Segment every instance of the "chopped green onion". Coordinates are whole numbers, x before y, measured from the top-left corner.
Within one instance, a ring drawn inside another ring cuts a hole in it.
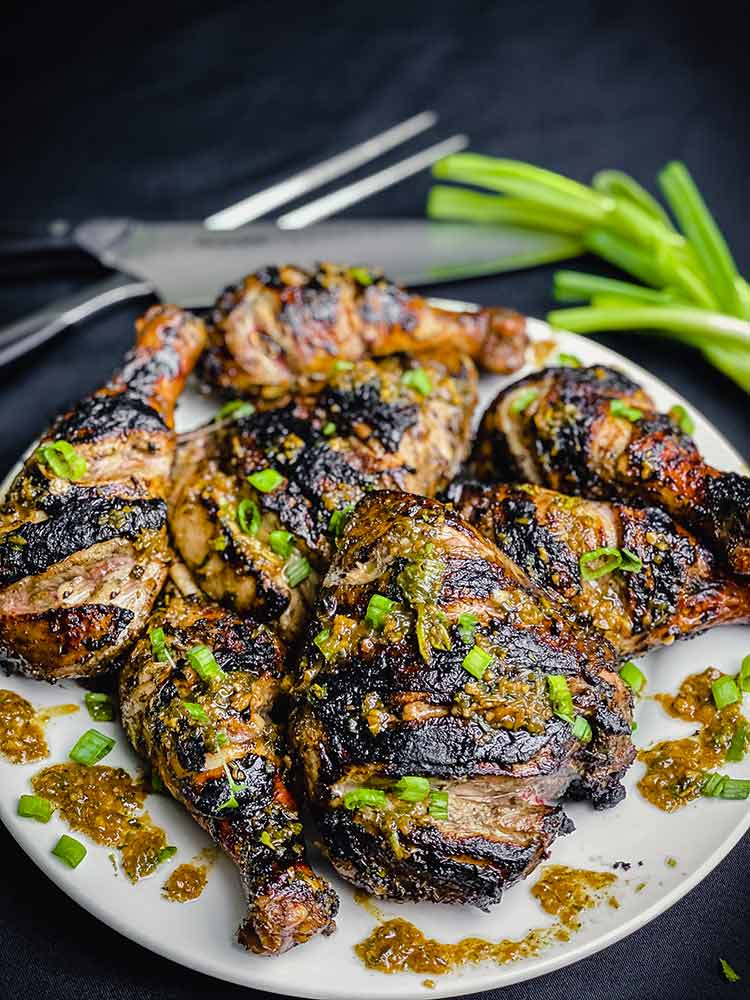
[[[421,367],[417,367],[404,373],[401,380],[403,384],[415,390],[425,398],[433,391],[433,386],[427,371]]]
[[[687,410],[682,405],[676,404],[668,410],[668,415],[679,427],[685,434],[689,435],[693,434],[695,427],[694,422]]]
[[[430,791],[430,784],[428,779],[418,776],[403,776],[396,784],[393,790],[398,798],[408,802],[419,802],[424,800],[428,795]]]
[[[701,788],[701,794],[706,797],[719,797],[725,781],[726,777],[717,773],[707,773]]]
[[[539,392],[536,388],[528,387],[516,393],[509,406],[509,411],[514,414],[519,414],[525,411],[532,402],[538,397]]]
[[[575,717],[572,730],[573,736],[583,743],[587,743],[591,741],[593,733],[590,725],[586,718],[579,715]]]
[[[75,449],[67,441],[59,440],[52,442],[46,442],[36,450],[37,459],[46,463],[58,477],[74,481],[80,480],[87,472],[87,463],[84,457],[78,454]]]
[[[448,820],[448,811],[449,795],[447,791],[434,790],[429,793],[429,814],[434,818],[440,820]]]
[[[217,806],[217,812],[220,812],[228,808],[239,808],[239,803],[237,799],[233,793],[231,793],[226,800],[225,800]]]
[[[113,702],[108,694],[100,692],[87,692],[84,696],[84,702],[90,717],[94,721],[112,721],[115,716],[115,710]]]
[[[272,839],[268,831],[264,830],[261,834],[260,839],[261,843],[267,847],[271,849],[275,849]]]
[[[725,978],[728,982],[732,983],[741,981],[741,978],[728,962],[723,958],[719,958],[720,967]]]
[[[69,836],[64,834],[59,839],[52,851],[53,854],[67,864],[70,868],[75,869],[85,857],[87,852],[85,846],[77,840]]]
[[[177,847],[172,845],[167,845],[159,850],[158,855],[158,863],[161,864],[173,857],[177,852]]]
[[[574,710],[572,696],[565,676],[558,674],[548,674],[546,680],[554,715],[573,724],[574,720]]]
[[[224,672],[217,662],[212,651],[206,645],[200,644],[191,648],[187,654],[187,658],[190,665],[204,682],[207,682],[223,680],[225,676]]]
[[[348,503],[343,508],[333,511],[329,519],[328,530],[332,533],[334,537],[339,537],[343,531],[348,516],[354,508],[354,504]]]
[[[334,369],[339,372],[344,371],[352,370],[354,368],[354,364],[352,361],[344,360],[337,360],[334,364]]]
[[[69,758],[77,763],[88,766],[92,766],[109,754],[116,743],[115,739],[105,735],[94,729],[89,729],[78,740],[69,753]]]
[[[186,701],[182,703],[192,718],[201,723],[206,725],[210,724],[210,719],[204,708],[197,703]]]
[[[381,629],[388,615],[396,602],[380,594],[375,593],[370,598],[365,616],[365,623],[375,629]]]
[[[284,567],[284,575],[290,587],[295,588],[307,578],[312,570],[308,560],[298,550],[294,549],[290,555]]]
[[[750,653],[741,660],[741,667],[736,679],[737,684],[741,691],[748,693],[750,692]]]
[[[610,413],[614,416],[624,418],[631,422],[635,422],[639,420],[643,417],[643,412],[639,409],[628,404],[625,400],[619,399],[614,399],[610,401],[609,407]]]
[[[322,427],[322,434],[327,437],[333,436],[336,431],[336,425],[333,421],[329,421]]]
[[[217,422],[231,417],[234,420],[238,420],[253,414],[256,408],[251,403],[240,400],[232,400],[221,407],[214,416],[214,421]]]
[[[258,505],[251,499],[246,498],[240,501],[237,511],[237,518],[240,528],[244,534],[257,535],[261,524],[261,514]]]
[[[466,645],[473,645],[477,625],[479,624],[479,620],[473,615],[469,613],[463,613],[459,616],[458,623],[459,633],[462,642]]]
[[[219,551],[223,551],[227,548],[228,540],[224,534],[218,534],[212,543],[214,550]]]
[[[331,635],[331,628],[323,628],[313,639],[314,643],[326,659],[328,659],[328,655],[324,649],[324,645]]]
[[[750,780],[726,777],[720,792],[720,797],[724,799],[733,800],[744,800],[750,798]]]
[[[610,573],[619,568],[622,562],[622,557],[619,549],[612,547],[602,547],[585,553],[580,556],[579,565],[581,577],[586,581],[594,581]],[[599,563],[595,568],[593,563]]]
[[[474,645],[464,658],[461,666],[468,672],[478,679],[482,678],[486,670],[493,659],[492,655],[487,652],[479,646]]]
[[[747,745],[748,729],[747,723],[744,719],[740,719],[736,727],[729,747],[726,753],[726,762],[740,762],[744,759]]]
[[[559,353],[556,359],[557,366],[566,367],[578,368],[582,367],[582,363],[578,357],[574,355],[566,353]]]
[[[619,672],[620,676],[624,682],[636,694],[642,690],[646,683],[646,677],[633,661],[628,660],[624,663]]]
[[[166,650],[166,643],[164,629],[160,627],[149,631],[149,637],[152,651],[153,659],[159,662],[168,662],[168,654]]]
[[[717,709],[721,710],[725,707],[741,700],[741,695],[734,678],[728,675],[722,675],[713,681],[711,686],[713,698]]]
[[[217,807],[217,811],[221,811],[227,808],[239,808],[239,803],[236,797],[235,793],[245,791],[247,786],[246,783],[236,783],[227,764],[224,764],[224,771],[230,791],[229,797]]]
[[[294,535],[288,531],[280,529],[271,532],[269,536],[269,542],[272,550],[277,554],[285,558],[289,556],[294,546]]]
[[[226,745],[229,741],[229,737],[227,733],[222,730],[216,731],[215,737],[216,745],[217,749],[220,749]]]
[[[343,801],[344,807],[348,810],[353,810],[367,807],[376,808],[385,808],[387,801],[385,792],[379,789],[362,787],[345,793]]]
[[[359,284],[363,286],[370,286],[375,280],[372,274],[365,267],[354,267],[349,269],[350,276]]]
[[[640,573],[642,569],[642,561],[636,554],[629,550],[624,548],[620,550],[622,562],[618,568],[622,572]]]
[[[253,473],[247,477],[249,483],[262,493],[268,493],[272,492],[284,481],[284,477],[276,470],[272,468],[267,468]]]
[[[21,817],[26,818],[30,818],[42,823],[47,823],[50,819],[54,812],[54,805],[47,799],[36,795],[22,794],[19,799],[17,809],[17,814]]]

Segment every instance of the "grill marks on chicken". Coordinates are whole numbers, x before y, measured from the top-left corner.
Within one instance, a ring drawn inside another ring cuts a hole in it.
[[[482,309],[477,312],[457,313],[432,307],[423,299],[362,268],[347,269],[333,264],[321,264],[314,274],[292,266],[264,268],[225,290],[216,303],[212,318],[209,347],[201,369],[207,383],[235,394],[274,399],[289,391],[303,389],[328,377],[335,359],[352,361],[404,352],[435,352],[470,355],[491,372],[512,372],[522,365],[527,341],[524,317],[505,309]]]
[[[332,542],[345,512],[371,490],[387,488],[432,495],[448,484],[468,452],[471,416],[476,400],[476,372],[468,358],[451,363],[424,358],[419,365],[400,356],[376,361],[365,360],[335,373],[320,393],[265,412],[188,434],[177,450],[170,522],[177,549],[202,588],[215,599],[242,612],[250,610],[264,621],[277,620],[286,639],[296,637],[314,599],[320,572],[324,572],[332,555]],[[291,532],[290,545],[311,564],[310,574],[295,586],[290,580],[289,555],[278,543],[277,531]],[[266,469],[279,474],[279,483],[266,493],[253,486],[247,478]],[[418,368],[430,382],[427,395],[410,385],[409,374]],[[257,511],[257,522],[248,524],[251,511]],[[244,527],[239,516],[244,505]]]
[[[659,505],[709,544],[735,573],[750,574],[750,477],[718,470],[705,463],[692,439],[666,415],[657,412],[650,397],[633,381],[613,369],[596,366],[588,368],[549,368],[524,378],[502,391],[485,414],[474,449],[474,467],[480,479],[527,481],[591,499],[619,499]],[[631,410],[630,418],[612,412],[612,401],[620,401]],[[533,390],[537,395],[521,409],[522,394]]]
[[[639,654],[652,647],[697,634],[719,624],[750,622],[750,584],[723,571],[710,551],[660,509],[652,507],[638,509],[618,504],[583,500],[531,485],[454,486],[449,494],[459,513],[553,596],[559,597],[585,625],[600,629],[623,657]],[[579,560],[586,553],[602,547],[626,548],[643,562],[639,573],[614,572],[595,580],[582,579]]]
[[[16,477],[0,510],[0,658],[35,676],[48,679],[91,675],[104,669],[136,639],[163,584],[168,563],[166,494],[174,451],[172,420],[175,402],[204,345],[206,332],[201,321],[173,306],[153,307],[137,323],[136,347],[126,356],[123,366],[108,384],[57,419]],[[78,467],[72,471],[45,457],[43,445],[61,441],[74,450]]]
[[[341,875],[375,894],[397,898],[470,903],[483,906],[499,901],[504,888],[528,874],[545,856],[555,836],[571,828],[558,803],[570,785],[602,807],[615,804],[623,794],[620,779],[635,755],[630,738],[631,701],[618,675],[613,648],[573,624],[499,550],[443,504],[406,494],[383,492],[364,498],[352,515],[320,593],[315,620],[301,662],[291,729],[293,742],[304,765],[308,795],[329,856]],[[578,713],[589,719],[594,737],[586,746],[573,736],[571,724],[553,715],[545,674],[564,674]],[[428,777],[433,790],[449,792],[448,820],[434,818],[427,802],[409,803],[399,799],[392,784],[404,775]],[[386,806],[346,808],[346,792],[364,787],[384,790]],[[380,629],[366,623],[369,598],[377,593],[394,602]],[[468,672],[462,664],[475,642],[493,658],[480,680]],[[463,635],[458,618],[465,613],[477,619],[473,635]]]

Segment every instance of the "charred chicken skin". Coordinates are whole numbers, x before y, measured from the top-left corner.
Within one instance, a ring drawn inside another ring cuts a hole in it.
[[[380,492],[363,499],[350,517],[321,590],[309,640],[301,658],[291,725],[292,740],[304,767],[308,797],[330,859],[341,876],[381,897],[490,905],[500,900],[503,889],[529,874],[546,855],[555,837],[571,828],[559,804],[567,790],[590,797],[598,808],[613,805],[624,795],[620,780],[633,758],[630,697],[617,672],[617,660],[612,646],[571,622],[508,558],[446,505],[403,493]],[[570,692],[569,718],[558,717],[548,691],[553,684]]]
[[[209,346],[201,370],[207,383],[232,394],[273,399],[291,390],[304,389],[328,376],[336,359],[351,361],[403,352],[443,352],[468,354],[489,371],[506,373],[517,370],[523,362],[527,340],[524,317],[500,308],[461,313],[439,309],[366,269],[322,264],[314,274],[293,266],[265,268],[230,287],[217,299],[211,322]]]
[[[205,344],[205,327],[199,319],[173,306],[153,307],[137,323],[137,343],[112,381],[56,420],[14,480],[0,510],[0,658],[29,674],[48,680],[93,675],[105,669],[136,639],[166,578],[168,562],[166,497],[175,444],[172,420],[176,399]]]
[[[432,495],[447,485],[468,453],[471,416],[476,400],[476,372],[470,360],[462,358],[451,364],[425,358],[418,362],[400,356],[341,365],[318,395],[300,398],[280,408],[225,419],[186,435],[179,447],[175,468],[170,521],[176,548],[202,589],[215,599],[241,613],[251,611],[263,621],[277,621],[285,639],[294,639],[314,600],[319,576],[327,567],[344,514],[369,491],[387,488]]]
[[[534,485],[507,485],[485,486],[468,484],[452,487],[448,494],[460,515],[480,531],[552,596],[558,596],[580,621],[603,632],[622,656],[634,656],[655,646],[692,636],[720,624],[750,623],[750,583],[726,573],[709,550],[659,508],[638,509],[619,504],[582,500]],[[598,575],[603,563],[593,559],[588,579],[582,575],[581,556],[606,548],[624,549],[636,556],[641,568],[636,571],[614,571]]]
[[[135,646],[120,676],[122,720],[134,748],[148,759],[169,790],[238,867],[248,903],[248,913],[238,932],[238,940],[247,948],[260,953],[280,953],[320,932],[332,933],[338,902],[333,890],[307,865],[299,813],[291,788],[291,764],[280,727],[271,716],[284,684],[284,648],[272,629],[247,617],[239,617],[197,596],[184,597],[170,587],[164,602],[151,618],[149,632]]]
[[[474,453],[474,469],[479,479],[530,482],[589,499],[614,499],[659,506],[703,539],[735,573],[750,574],[750,477],[717,470],[703,460],[694,442],[668,415],[658,413],[651,399],[642,388],[618,371],[600,366],[584,368],[548,368],[515,382],[500,393],[483,418]]]

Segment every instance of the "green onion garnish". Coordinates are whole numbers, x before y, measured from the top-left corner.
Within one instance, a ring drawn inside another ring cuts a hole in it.
[[[187,654],[187,659],[191,666],[204,682],[210,682],[216,680],[222,680],[225,676],[224,672],[217,662],[211,650],[203,644],[199,644],[189,650]]]
[[[276,470],[271,468],[267,468],[253,473],[247,477],[249,483],[262,493],[268,493],[272,492],[284,481],[284,477]]]
[[[427,371],[422,366],[409,370],[403,374],[401,380],[404,385],[415,390],[422,396],[427,397],[432,392],[433,386]]]
[[[631,422],[635,422],[643,417],[643,412],[639,409],[630,405],[625,401],[621,399],[615,399],[610,401],[609,407],[610,413],[614,416],[624,418]]]
[[[67,864],[70,868],[75,869],[85,857],[87,852],[85,846],[77,840],[67,835],[62,835],[53,849],[51,853]]]
[[[116,740],[94,729],[89,729],[78,740],[69,753],[69,758],[77,763],[88,766],[92,766],[109,754],[116,744]]]
[[[676,404],[668,410],[668,415],[672,420],[686,434],[691,435],[695,429],[695,424],[688,412],[682,405]]]
[[[741,695],[734,678],[728,675],[722,675],[712,682],[711,688],[714,701],[717,709],[721,710],[725,707],[741,700]]]
[[[448,808],[449,796],[447,791],[434,790],[429,793],[429,814],[434,818],[440,820],[448,820]]]
[[[747,745],[748,727],[745,719],[740,719],[735,729],[730,745],[726,751],[726,762],[740,762],[744,759]]]
[[[177,847],[172,845],[167,845],[159,850],[158,855],[158,863],[160,864],[172,858],[177,852]]]
[[[237,518],[240,528],[244,534],[257,535],[261,524],[261,512],[256,502],[246,498],[240,501],[237,511]]]
[[[732,967],[724,958],[719,958],[720,967],[725,978],[730,983],[738,982],[742,979],[737,972]]]
[[[706,797],[718,797],[725,781],[725,776],[717,773],[710,773],[705,776],[703,784],[701,788],[701,794]]]
[[[226,745],[229,741],[229,735],[224,731],[220,730],[216,732],[215,737],[216,745],[217,749],[220,749]]]
[[[255,408],[251,403],[240,400],[232,400],[224,405],[218,410],[213,419],[217,422],[231,417],[234,420],[238,420],[255,413]]]
[[[549,674],[546,679],[553,712],[555,716],[574,724],[574,710],[572,696],[565,675]]]
[[[166,662],[168,659],[168,654],[166,648],[165,634],[163,628],[159,627],[150,631],[149,636],[152,651],[153,659],[159,662]]]
[[[206,725],[210,724],[210,719],[206,712],[201,705],[193,702],[184,701],[183,704],[188,713],[197,721]]]
[[[337,360],[334,364],[334,370],[341,372],[350,370],[354,368],[354,363],[350,361],[346,360]]]
[[[84,697],[84,702],[90,717],[94,721],[112,721],[115,716],[115,711],[113,702],[108,694],[100,692],[87,692]]]
[[[514,397],[509,406],[509,411],[514,414],[519,414],[525,411],[532,402],[538,397],[539,393],[537,389],[529,387],[519,391]]]
[[[583,743],[587,743],[591,741],[593,735],[591,727],[587,719],[579,715],[574,718],[572,730],[573,736]]]
[[[362,787],[345,793],[343,800],[344,805],[347,810],[353,810],[367,807],[376,808],[385,808],[387,801],[385,792],[379,789]]]
[[[278,529],[271,532],[269,536],[269,542],[272,550],[277,554],[285,558],[289,556],[294,546],[294,535],[290,532],[282,529]]]
[[[381,629],[388,615],[396,602],[380,594],[375,593],[370,598],[365,616],[365,623],[375,629]]]
[[[244,791],[247,787],[246,783],[237,783],[234,779],[229,769],[229,765],[224,764],[224,770],[230,791],[229,797],[217,807],[217,811],[221,811],[227,808],[238,808],[239,804],[235,793]]]
[[[313,639],[314,643],[326,659],[328,659],[328,654],[324,648],[325,642],[330,638],[331,632],[330,628],[323,628]]]
[[[356,282],[362,286],[370,286],[375,280],[372,274],[364,267],[354,267],[349,269],[349,274]]]
[[[741,691],[748,693],[750,692],[750,653],[741,660],[741,667],[736,679],[737,684]]]
[[[73,481],[80,480],[87,472],[87,463],[84,457],[78,454],[75,449],[67,441],[59,440],[52,442],[46,442],[39,447],[36,453],[37,459],[46,463],[58,477]]]
[[[574,355],[566,353],[560,353],[557,357],[556,362],[558,366],[578,368],[582,367],[582,363],[578,357]]]
[[[462,662],[462,667],[468,672],[478,679],[482,678],[493,658],[493,656],[480,647],[475,644],[466,655]]]
[[[396,784],[393,790],[398,798],[408,802],[419,802],[424,800],[428,795],[430,791],[430,785],[429,780],[423,777],[415,776],[403,776]]]
[[[354,504],[349,503],[342,508],[332,512],[329,520],[328,529],[334,537],[339,537],[343,531],[347,519],[349,515],[354,508]]]
[[[263,830],[260,837],[260,842],[270,849],[275,849],[272,838],[267,830]]]
[[[627,549],[620,549],[613,547],[603,547],[581,554],[579,561],[579,567],[582,579],[586,581],[594,581],[619,569],[624,572],[640,572],[642,568],[642,561],[636,554]]]
[[[624,663],[619,672],[621,678],[631,689],[636,694],[640,692],[646,683],[646,677],[633,661],[628,660]]]
[[[284,575],[290,587],[295,588],[309,576],[311,569],[309,562],[298,550],[294,549],[288,559],[284,569]]]
[[[50,819],[54,812],[54,805],[46,798],[34,795],[25,794],[20,796],[17,808],[17,814],[21,817],[26,818],[30,818],[42,823],[47,823]]]
[[[728,777],[725,780],[720,793],[721,798],[732,800],[744,800],[750,798],[750,780],[742,779],[735,779]]]
[[[462,613],[459,617],[458,622],[459,634],[462,641],[465,645],[473,645],[477,625],[479,624],[479,620],[473,615],[469,613]]]
[[[212,545],[215,551],[223,551],[227,548],[228,542],[227,537],[223,534],[218,534],[213,541]]]
[[[640,573],[642,569],[642,561],[636,554],[629,550],[624,548],[620,550],[622,560],[619,569],[622,572]]]
[[[322,434],[327,437],[334,435],[336,431],[336,424],[330,421],[329,421],[322,427]]]

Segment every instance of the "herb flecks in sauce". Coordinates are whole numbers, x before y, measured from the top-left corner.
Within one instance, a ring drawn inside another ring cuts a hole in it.
[[[355,946],[355,952],[368,969],[388,973],[407,971],[437,975],[444,974],[462,966],[489,960],[501,965],[536,955],[555,942],[568,940],[570,933],[580,928],[580,912],[599,905],[605,891],[618,880],[613,873],[571,869],[557,864],[544,868],[532,891],[544,910],[558,918],[550,927],[532,929],[519,941],[507,939],[495,942],[473,937],[451,944],[428,938],[415,926],[402,918],[389,919],[377,926],[366,939]]]
[[[162,894],[169,900],[175,902],[184,902],[193,900],[199,897],[207,884],[207,865],[180,864],[169,876],[162,887]]]
[[[37,711],[28,701],[14,691],[2,689],[0,693],[0,753],[13,764],[24,764],[44,759],[50,754],[44,731],[44,724],[51,718],[77,711],[78,705],[58,705]]]

